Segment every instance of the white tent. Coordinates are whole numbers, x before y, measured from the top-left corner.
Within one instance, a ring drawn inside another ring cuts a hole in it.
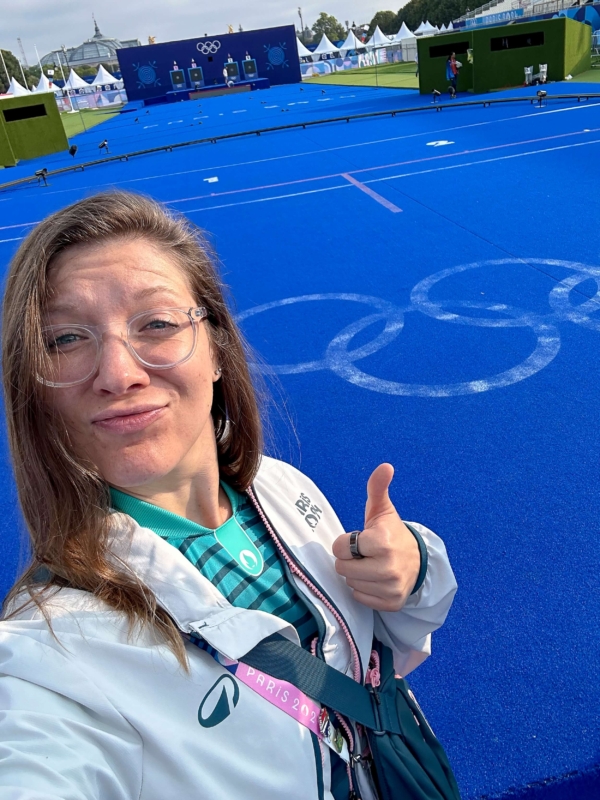
[[[53,87],[51,87],[48,79],[44,73],[42,73],[39,81],[37,87],[33,91],[33,93],[44,93],[53,91]]]
[[[95,87],[97,86],[114,85],[118,83],[118,80],[105,69],[103,65],[100,65],[96,76],[94,80],[90,85]]]
[[[297,38],[297,46],[299,59],[305,57],[309,57],[312,55],[311,51],[307,49],[303,43]]]
[[[445,30],[450,31],[454,30],[453,24],[454,23],[450,22]]]
[[[74,90],[82,88],[90,89],[90,85],[79,76],[71,69],[69,77],[63,89]]]
[[[340,47],[340,51],[343,55],[350,50],[356,50],[359,48],[364,48],[365,46],[356,36],[352,30],[349,30],[347,38],[344,42]]]
[[[442,24],[439,30],[440,34],[442,32],[446,32],[447,29],[446,28],[445,24]]]
[[[403,40],[403,39],[414,38],[414,35],[407,26],[405,22],[403,22],[401,27],[397,34],[393,37],[392,42],[399,42]]]
[[[383,34],[378,25],[377,26],[370,40],[364,45],[368,48],[383,47],[391,45],[390,38]]]
[[[9,86],[6,93],[8,95],[17,96],[21,96],[31,94],[30,90],[24,87],[13,77],[10,82]]]
[[[430,35],[436,32],[436,29],[427,21],[421,23],[415,31],[414,33],[420,35]]]
[[[312,54],[313,61],[318,61],[321,55],[326,54],[330,54],[339,51],[339,48],[334,45],[328,38],[324,33],[323,36],[319,44],[315,50]]]

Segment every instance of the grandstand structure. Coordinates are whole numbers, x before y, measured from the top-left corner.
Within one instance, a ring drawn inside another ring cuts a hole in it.
[[[471,27],[476,24],[484,25],[543,15],[559,14],[559,12],[590,4],[577,0],[492,0],[472,11],[468,12],[454,21],[454,25],[462,23],[464,27]]]

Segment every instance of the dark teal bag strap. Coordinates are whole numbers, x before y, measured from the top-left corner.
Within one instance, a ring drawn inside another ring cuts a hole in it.
[[[372,703],[372,695],[369,689],[345,675],[278,634],[274,634],[262,641],[240,659],[244,663],[275,678],[289,682],[313,699],[374,731],[401,734],[395,707],[388,708],[388,697],[381,696],[376,704]]]

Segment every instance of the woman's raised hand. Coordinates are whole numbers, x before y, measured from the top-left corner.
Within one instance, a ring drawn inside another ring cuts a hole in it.
[[[343,534],[333,543],[333,553],[336,558],[336,571],[346,578],[347,585],[352,589],[356,600],[378,611],[398,611],[403,607],[414,587],[420,570],[420,555],[417,541],[402,521],[389,497],[388,490],[394,475],[394,468],[389,463],[382,463],[374,470],[368,481],[364,528],[358,538],[358,546],[362,559],[353,558],[350,549],[350,534]]]

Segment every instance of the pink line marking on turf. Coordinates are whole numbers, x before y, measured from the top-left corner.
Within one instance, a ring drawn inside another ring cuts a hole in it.
[[[358,188],[377,202],[389,210],[393,213],[402,212],[402,209],[392,203],[373,190],[357,180],[348,173],[342,173],[341,176]]]

